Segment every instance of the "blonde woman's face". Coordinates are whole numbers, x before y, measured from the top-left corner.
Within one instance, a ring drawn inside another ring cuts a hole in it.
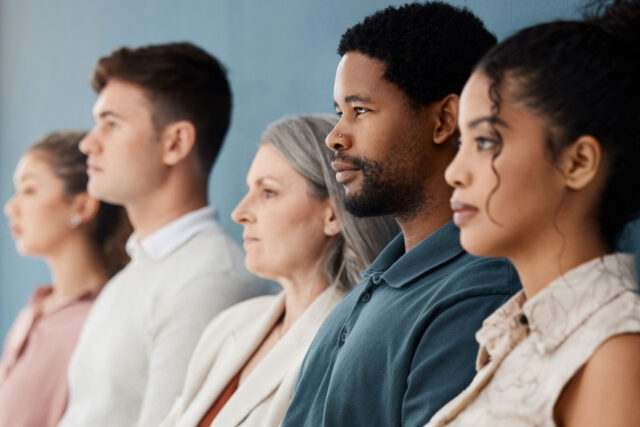
[[[4,211],[9,220],[9,224],[18,252],[24,255],[32,255],[46,257],[57,251],[68,237],[71,230],[68,225],[74,212],[73,207],[73,197],[65,195],[63,181],[56,176],[44,154],[36,152],[29,152],[20,159],[15,171],[14,178],[15,192],[5,205]]]

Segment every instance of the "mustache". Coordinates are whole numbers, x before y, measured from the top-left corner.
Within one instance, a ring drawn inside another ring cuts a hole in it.
[[[333,156],[333,161],[339,161],[350,164],[360,169],[368,169],[368,163],[363,159],[357,157],[349,156],[343,153],[339,152],[335,152]]]

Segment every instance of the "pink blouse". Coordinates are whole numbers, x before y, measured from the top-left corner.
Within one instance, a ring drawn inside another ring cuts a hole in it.
[[[54,427],[62,416],[67,405],[67,368],[83,324],[97,293],[93,292],[62,301],[45,315],[41,313],[43,299],[52,292],[52,287],[39,287],[35,291],[28,304],[18,315],[6,338],[0,364],[0,427]]]

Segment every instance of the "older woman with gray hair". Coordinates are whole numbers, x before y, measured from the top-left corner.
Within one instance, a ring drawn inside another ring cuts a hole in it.
[[[308,115],[288,118],[272,124],[267,128],[247,176],[248,192],[232,213],[232,219],[244,226],[245,263],[248,269],[261,277],[277,281],[283,287],[279,295],[254,298],[232,307],[215,318],[204,332],[191,360],[183,391],[162,426],[278,426],[283,418],[290,401],[297,375],[308,347],[324,319],[347,291],[359,282],[359,272],[367,267],[399,230],[392,217],[356,218],[343,209],[343,192],[330,165],[332,154],[323,141],[339,120],[334,115]]]

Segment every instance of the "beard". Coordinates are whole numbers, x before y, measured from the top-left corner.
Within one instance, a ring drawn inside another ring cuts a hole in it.
[[[419,179],[420,173],[417,163],[409,164],[405,162],[394,161],[393,155],[385,162],[372,159],[351,157],[337,151],[334,158],[351,164],[357,167],[362,175],[362,184],[360,190],[344,196],[345,209],[356,217],[363,217],[392,215],[402,222],[414,218],[426,203],[427,199],[421,180]]]

